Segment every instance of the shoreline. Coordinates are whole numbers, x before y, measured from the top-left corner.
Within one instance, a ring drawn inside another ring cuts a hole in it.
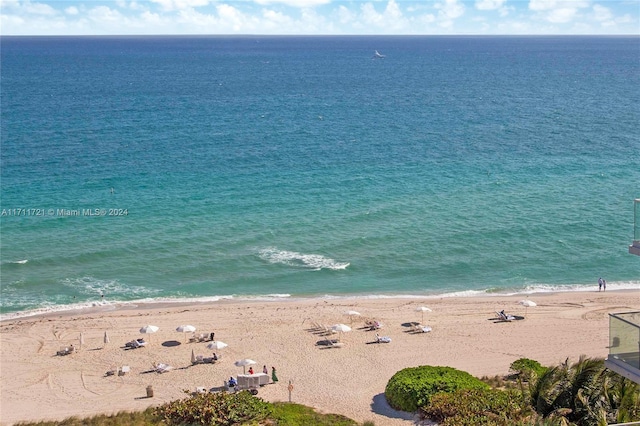
[[[272,302],[287,301],[294,302],[312,300],[367,300],[390,299],[417,299],[426,301],[445,298],[507,297],[512,296],[520,296],[524,298],[559,293],[579,293],[597,291],[597,284],[580,284],[563,286],[544,286],[538,288],[515,291],[492,289],[460,291],[427,294],[401,293],[376,294],[360,293],[296,295],[284,294],[273,294],[250,296],[239,296],[235,295],[192,297],[181,299],[175,298],[143,299],[127,301],[91,301],[83,302],[73,305],[62,305],[46,308],[39,308],[0,314],[0,324],[9,321],[30,318],[41,318],[51,316],[63,316],[136,309],[152,309],[156,307],[186,306],[193,305],[233,303]],[[640,291],[640,283],[631,282],[622,284],[610,283],[609,292],[618,291]]]
[[[413,425],[411,414],[394,411],[385,404],[384,389],[391,376],[401,369],[421,365],[444,365],[464,370],[477,377],[508,374],[509,364],[521,357],[534,359],[545,365],[553,365],[569,358],[574,362],[581,355],[604,358],[608,353],[608,313],[640,310],[640,291],[616,290],[599,291],[592,291],[463,297],[415,298],[286,299],[274,301],[227,300],[213,303],[154,304],[103,311],[58,313],[8,320],[0,322],[0,345],[3,374],[0,380],[0,424],[4,426],[20,421],[40,420],[113,413],[124,410],[137,410],[185,397],[184,390],[194,391],[197,386],[218,389],[228,378],[243,372],[233,361],[249,357],[257,362],[256,368],[276,366],[280,382],[260,388],[258,396],[269,401],[288,401],[288,380],[295,384],[291,401],[314,407],[319,411],[342,414],[360,422],[371,420],[378,426]],[[218,352],[223,357],[215,364],[191,365],[190,354],[212,356],[205,343],[188,343],[187,335],[175,331],[181,324],[193,324],[199,333],[215,332],[215,338],[229,345]],[[345,347],[328,349],[316,343],[326,338],[313,328],[314,323],[325,325],[344,323],[352,327],[352,331],[339,336]],[[372,344],[376,331],[363,330],[365,317],[380,320],[384,326],[377,332],[392,339],[389,344]],[[55,356],[60,347],[73,344],[78,348],[80,332],[85,342],[76,354]],[[147,347],[133,350],[123,350],[124,343],[139,337],[148,338]],[[525,317],[522,321],[497,322],[495,312],[503,309],[508,313]],[[169,363],[175,370],[163,374],[149,372],[153,362]],[[410,324],[422,321],[434,329],[429,333],[412,333]],[[105,376],[106,371],[128,365],[132,371],[124,376]],[[148,324],[160,326],[158,333],[141,336],[139,328]],[[524,298],[534,300],[538,306],[527,308],[517,303]],[[150,385],[156,390],[153,398],[145,398],[145,388]],[[433,310],[423,314],[415,310],[423,304]],[[344,313],[354,309],[363,315],[350,318]],[[109,343],[102,342],[105,331],[109,337]]]

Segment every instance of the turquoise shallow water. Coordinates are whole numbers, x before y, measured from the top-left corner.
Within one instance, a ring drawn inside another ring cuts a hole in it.
[[[222,297],[315,297],[468,294],[593,289],[599,275],[607,278],[610,288],[640,288],[640,260],[626,251],[633,238],[633,199],[640,197],[640,40],[635,37],[204,37],[24,38],[2,37],[0,313],[21,315],[36,310],[68,309],[72,306],[147,300],[198,300]],[[375,49],[386,55],[385,59],[371,59]]]

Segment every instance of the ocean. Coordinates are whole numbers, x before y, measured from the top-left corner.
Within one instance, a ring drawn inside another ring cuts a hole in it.
[[[640,197],[640,37],[393,37],[157,36],[153,37],[1,37],[0,315],[5,318],[90,306],[161,301],[208,301],[250,298],[430,297],[594,290],[601,275],[609,289],[640,289],[640,259],[627,252],[633,238],[633,200]]]

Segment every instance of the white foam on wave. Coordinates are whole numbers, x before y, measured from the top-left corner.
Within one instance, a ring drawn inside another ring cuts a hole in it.
[[[73,313],[82,313],[87,310],[111,311],[120,308],[134,308],[140,305],[167,304],[200,304],[234,300],[235,301],[276,301],[290,298],[291,294],[268,294],[264,295],[248,295],[244,296],[228,295],[223,295],[199,297],[169,297],[145,298],[127,301],[115,300],[109,300],[91,301],[62,305],[56,305],[50,302],[43,302],[40,307],[23,311],[4,314],[0,315],[0,321],[43,315]]]
[[[3,264],[24,264],[28,263],[28,259],[24,259],[23,260],[7,261],[1,263]]]
[[[8,313],[0,315],[0,321],[29,317],[40,315],[46,315],[58,313],[62,314],[63,313],[77,312],[79,313],[84,310],[99,308],[102,310],[116,310],[116,303],[105,301],[87,301],[73,304],[61,305],[55,305],[49,302],[43,302],[39,308],[32,309],[24,311]]]
[[[93,294],[97,296],[105,295],[107,297],[112,294],[126,294],[135,297],[152,297],[164,291],[160,289],[154,289],[147,287],[127,285],[120,282],[117,279],[107,280],[98,279],[90,276],[76,278],[68,278],[61,281],[61,284],[76,290],[82,294]]]
[[[281,250],[271,247],[259,251],[260,258],[274,264],[283,264],[289,266],[307,269],[316,270],[328,269],[333,270],[344,270],[351,264],[347,262],[339,262],[333,259],[317,254],[306,254],[285,250]]]

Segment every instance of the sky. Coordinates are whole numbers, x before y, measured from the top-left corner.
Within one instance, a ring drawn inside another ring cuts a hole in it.
[[[640,35],[640,0],[328,0],[42,0],[0,0],[0,35]]]

